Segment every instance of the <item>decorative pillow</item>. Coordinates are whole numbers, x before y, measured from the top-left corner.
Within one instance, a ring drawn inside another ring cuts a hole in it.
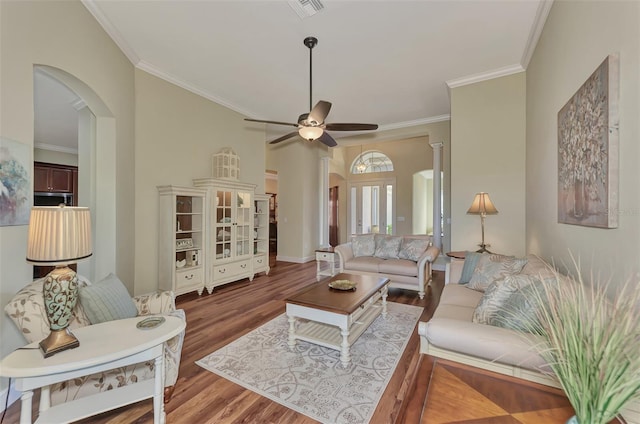
[[[513,275],[507,275],[503,278],[495,281],[490,284],[475,309],[472,320],[475,323],[495,325],[495,319],[499,311],[503,309],[508,299],[515,293],[524,287],[538,280],[534,277],[523,274],[517,274]]]
[[[352,248],[354,257],[367,256],[373,256],[375,252],[375,243],[374,234],[368,234],[364,235],[358,235],[352,238]]]
[[[137,316],[137,309],[128,291],[122,282],[115,275],[111,273],[101,281],[89,286],[79,289],[79,295],[80,301],[91,323],[95,324],[107,321],[134,317]]]
[[[479,260],[483,254],[481,253],[465,251],[465,258],[459,284],[465,284],[469,283],[476,266]]]
[[[507,275],[516,274],[520,272],[527,262],[527,258],[517,258],[501,255],[491,254],[489,255],[481,255],[472,274],[468,287],[475,290],[481,291],[485,291],[492,282]]]
[[[429,246],[430,240],[426,238],[403,238],[400,253],[399,251],[398,257],[401,259],[405,259],[417,262],[418,260]]]
[[[516,291],[512,295],[508,297],[503,306],[495,315],[491,320],[493,325],[523,332],[530,332],[538,326],[538,304],[535,293],[544,290],[542,282],[536,278],[536,281],[520,290]]]
[[[384,236],[375,236],[376,246],[374,256],[379,258],[386,259],[397,259],[400,248],[402,241],[402,237]]]

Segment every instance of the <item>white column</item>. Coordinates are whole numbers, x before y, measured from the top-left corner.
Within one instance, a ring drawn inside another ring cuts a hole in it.
[[[433,209],[433,238],[435,247],[442,248],[442,230],[441,223],[442,197],[441,164],[441,154],[443,143],[441,142],[429,143],[433,150]]]
[[[320,207],[319,220],[320,221],[319,228],[319,241],[320,247],[329,247],[329,227],[328,223],[329,217],[329,209],[328,211],[329,204],[328,200],[329,194],[329,157],[322,157],[320,160],[320,178],[319,203]]]

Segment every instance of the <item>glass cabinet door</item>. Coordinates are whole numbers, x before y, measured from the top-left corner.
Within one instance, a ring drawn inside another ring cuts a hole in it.
[[[234,252],[232,250],[232,237],[233,231],[232,208],[232,191],[217,191],[215,199],[215,217],[216,221],[214,225],[215,231],[215,246],[214,250],[216,259],[230,258]]]
[[[251,226],[253,218],[252,210],[251,193],[238,191],[236,194],[236,207],[235,250],[235,256],[243,256],[252,254],[251,243]]]

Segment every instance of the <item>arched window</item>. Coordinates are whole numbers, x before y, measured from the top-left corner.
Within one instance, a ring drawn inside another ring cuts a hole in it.
[[[357,156],[351,166],[351,174],[359,174],[381,172],[390,172],[394,170],[392,161],[383,153],[376,151],[366,151]]]

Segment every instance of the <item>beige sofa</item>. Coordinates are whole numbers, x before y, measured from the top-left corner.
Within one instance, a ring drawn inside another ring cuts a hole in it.
[[[431,264],[436,260],[440,251],[437,247],[433,246],[431,237],[426,235],[417,235],[397,236],[377,234],[366,234],[353,237],[351,242],[346,243],[336,246],[335,251],[338,255],[340,272],[364,275],[380,276],[389,278],[391,286],[416,291],[422,300],[425,294],[425,287],[431,282]],[[362,245],[361,241],[366,239],[368,248],[357,249]],[[373,240],[374,245],[373,250],[369,241]],[[396,245],[398,250],[393,251]]]
[[[458,362],[499,373],[516,377],[554,387],[560,387],[557,380],[542,372],[546,363],[533,346],[539,340],[537,336],[524,334],[515,330],[490,325],[474,323],[472,320],[475,309],[483,296],[482,292],[470,289],[458,283],[461,277],[464,261],[453,259],[446,267],[445,285],[438,305],[432,318],[427,322],[419,322],[418,331],[420,338],[420,353]],[[529,254],[528,261],[520,273],[544,277],[549,271],[547,264],[537,257]],[[640,405],[636,402],[626,407],[623,414],[628,423],[640,423]]]
[[[50,389],[51,405],[58,404],[141,381],[154,378],[154,362],[145,362],[115,369],[54,384]],[[44,278],[34,281],[21,289],[5,307],[5,312],[19,329],[28,343],[37,342],[47,337],[50,331],[43,296],[43,286]],[[158,314],[170,314],[186,320],[184,310],[176,310],[174,293],[168,291],[132,297],[139,316]],[[178,377],[184,335],[184,331],[165,343],[164,353],[165,375],[165,403],[169,400]],[[69,328],[72,329],[92,325],[80,302],[75,306]],[[85,278],[79,277],[79,288],[91,284]]]

